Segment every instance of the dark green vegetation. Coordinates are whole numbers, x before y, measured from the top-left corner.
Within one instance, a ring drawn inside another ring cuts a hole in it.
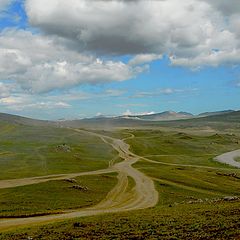
[[[0,217],[21,217],[43,215],[63,212],[64,210],[75,209],[95,205],[100,202],[115,185],[117,183],[116,174],[106,174],[102,175],[84,176],[73,179],[69,179],[56,181],[51,181],[44,183],[12,188],[6,189],[0,189]]]
[[[81,239],[190,239],[199,239],[203,240],[208,239],[240,239],[240,217],[239,202],[227,202],[222,201],[217,203],[205,204],[207,203],[191,204],[184,204],[173,207],[156,207],[152,209],[131,212],[127,212],[119,214],[111,214],[85,218],[76,219],[44,226],[18,230],[13,232],[4,233],[0,234],[0,240],[15,240],[32,238],[33,239],[56,240],[60,239],[64,240]]]
[[[28,126],[13,124],[7,124],[3,122],[0,125],[0,166],[1,172],[0,179],[4,179],[19,178],[55,174],[81,172],[103,169],[108,167],[108,162],[113,158],[117,156],[116,153],[111,146],[105,143],[99,138],[87,134],[76,132],[70,129],[57,128],[46,126]]]

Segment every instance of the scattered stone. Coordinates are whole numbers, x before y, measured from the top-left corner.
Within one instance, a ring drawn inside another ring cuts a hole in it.
[[[240,177],[236,175],[238,174],[234,173],[224,173],[216,172],[217,175],[231,177],[238,179],[240,179]]]
[[[236,196],[228,196],[221,198],[209,199],[207,198],[203,200],[201,199],[193,200],[185,202],[187,201],[185,201],[181,202],[184,204],[185,203],[190,204],[205,203],[203,202],[208,203],[216,203],[225,201],[229,202],[236,201],[240,201],[240,198]]]
[[[85,186],[75,185],[73,186],[72,187],[72,188],[83,191],[88,191],[89,189],[89,188]]]
[[[184,170],[186,169],[182,167],[178,167],[175,169],[180,170]]]
[[[227,196],[222,199],[225,201],[239,201],[240,199],[239,197],[235,196]]]
[[[81,223],[77,222],[76,222],[73,224],[74,228],[78,228],[81,227]]]
[[[193,139],[191,136],[187,135],[183,136],[181,136],[180,139],[187,140]]]
[[[72,183],[76,183],[78,182],[74,179],[64,179],[64,181]]]
[[[57,152],[71,152],[71,147],[67,145],[64,143],[62,144],[57,146],[56,149]]]
[[[201,203],[205,202],[201,199],[196,199],[198,200],[189,201],[186,203],[191,204]]]
[[[223,136],[219,134],[217,134],[217,133],[213,136],[219,138],[223,138]]]

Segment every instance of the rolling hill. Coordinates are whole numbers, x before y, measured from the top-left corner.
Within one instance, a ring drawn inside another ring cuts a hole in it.
[[[44,120],[40,120],[24,117],[16,115],[9,114],[5,113],[0,113],[0,122],[11,124],[27,125],[32,126],[49,126],[57,124],[51,121]]]
[[[167,127],[178,127],[183,128],[187,127],[189,128],[194,127],[209,126],[213,126],[219,128],[224,127],[224,128],[233,126],[237,128],[240,123],[240,111],[229,112],[222,112],[220,115],[218,111],[216,115],[212,113],[210,116],[194,117],[182,119],[169,120],[149,120],[149,118],[159,118],[158,113],[153,116],[146,116],[148,115],[141,116],[141,120],[135,117],[111,117],[113,118],[106,117],[85,119],[79,120],[67,121],[61,122],[61,125],[64,126],[76,127],[97,128],[102,127],[100,128],[107,129],[117,127],[133,127],[150,126],[154,127],[158,126]]]
[[[138,120],[156,121],[162,121],[173,120],[182,119],[186,119],[194,117],[194,115],[190,113],[184,112],[164,111],[166,112],[157,113],[155,114],[137,115],[132,115],[120,116],[119,118],[137,119]]]
[[[224,127],[232,125],[236,127],[240,126],[240,111],[226,110],[228,111],[205,113],[198,115],[193,115],[189,113],[181,112],[170,112],[170,111],[148,115],[125,116],[113,117],[103,117],[89,118],[77,120],[54,121],[38,120],[4,113],[0,113],[0,123],[17,124],[21,125],[36,126],[72,127],[83,128],[98,128],[107,129],[117,127],[130,127],[147,126],[180,127],[210,126],[213,125],[216,127]]]

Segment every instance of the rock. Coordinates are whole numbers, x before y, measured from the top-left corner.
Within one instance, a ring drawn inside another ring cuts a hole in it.
[[[64,179],[64,181],[72,183],[76,183],[78,182],[74,179]]]
[[[205,202],[201,199],[196,199],[198,200],[189,201],[186,203],[191,204],[201,203]]]
[[[239,197],[235,196],[227,196],[222,199],[225,201],[239,201],[240,199]]]
[[[240,177],[238,177],[236,173],[226,173],[216,172],[217,175],[231,177],[235,178],[240,179]]]
[[[83,191],[88,191],[89,190],[88,187],[85,186],[75,185],[73,186],[72,187],[72,188]]]
[[[57,152],[71,152],[71,147],[67,145],[64,143],[62,144],[57,146],[56,149]]]

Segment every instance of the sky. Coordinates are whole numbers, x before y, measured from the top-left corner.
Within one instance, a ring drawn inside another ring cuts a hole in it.
[[[112,116],[127,114],[148,114],[171,110],[176,112],[183,111],[195,114],[208,111],[217,111],[229,109],[240,110],[240,7],[239,0],[151,0],[49,0],[0,0],[0,112],[15,114],[40,119],[76,119],[103,115]]]

